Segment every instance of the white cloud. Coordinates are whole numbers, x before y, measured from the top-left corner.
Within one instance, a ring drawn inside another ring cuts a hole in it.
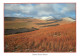
[[[22,7],[18,4],[5,4],[5,10],[16,11],[20,10],[20,7]]]
[[[31,13],[29,12],[33,10],[33,6],[31,4],[25,5],[24,6],[19,4],[6,4],[5,6],[5,10],[13,11],[17,12],[15,11],[19,11],[23,13]]]
[[[21,16],[22,14],[26,14],[26,15],[34,15],[34,16],[51,16],[51,15],[55,15],[56,17],[60,17],[60,15],[65,14],[67,12],[75,11],[75,4],[65,4],[65,5],[61,5],[61,4],[35,4],[35,5],[32,5],[32,4],[24,4],[23,6],[22,4],[5,4],[5,10],[11,11],[12,13],[15,12],[16,16]],[[19,15],[21,13],[21,15]],[[6,14],[7,15],[7,13]],[[13,14],[12,14],[13,15]],[[9,15],[8,15],[9,16]],[[11,15],[10,15],[11,16]],[[59,15],[59,16],[58,16]]]
[[[35,6],[36,10],[37,10],[38,16],[47,15],[53,14],[54,8],[53,10],[52,4],[39,4]]]
[[[49,16],[50,14],[54,14],[51,12],[40,11],[39,13],[38,11],[38,16],[46,16],[44,15]]]
[[[17,13],[13,14],[14,17],[23,17],[23,14]]]
[[[76,7],[75,4],[67,4],[66,6],[62,8],[61,13],[72,12],[70,11],[75,11]]]
[[[36,9],[40,11],[50,11],[54,10],[52,7],[53,4],[39,4],[35,6]]]
[[[21,8],[22,13],[27,13],[27,14],[31,13],[34,9],[34,7],[30,4],[23,6]]]

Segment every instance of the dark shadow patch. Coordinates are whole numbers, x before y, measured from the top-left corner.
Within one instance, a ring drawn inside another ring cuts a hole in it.
[[[35,23],[38,25],[44,25],[54,23],[61,21],[63,20],[55,20],[54,22],[42,23]]]
[[[13,29],[5,29],[5,35],[16,34],[25,32],[29,32],[34,31],[39,29],[32,27],[31,29],[25,28]]]
[[[17,18],[14,17],[4,17],[4,21],[13,21]]]
[[[54,25],[42,26],[43,27],[47,27],[54,26],[58,26],[60,24],[54,24]]]
[[[4,21],[13,21],[17,19],[32,19],[34,17],[4,17]],[[30,20],[30,22],[31,22],[31,21]]]

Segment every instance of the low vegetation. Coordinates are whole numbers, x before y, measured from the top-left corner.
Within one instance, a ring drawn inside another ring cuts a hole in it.
[[[18,34],[6,35],[4,38],[4,51],[7,52],[75,52],[76,50],[76,24],[74,21],[73,23],[62,25],[57,26],[53,27],[51,27],[40,29],[35,31],[22,33]]]

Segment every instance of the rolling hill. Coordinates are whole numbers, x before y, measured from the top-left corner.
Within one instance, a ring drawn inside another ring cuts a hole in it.
[[[4,36],[4,43],[5,47],[4,45],[5,52],[75,52],[76,50],[76,22],[72,22],[72,23],[65,24],[56,26],[55,27],[53,26],[49,26],[51,27],[44,28],[30,32],[21,33],[17,34],[7,35]]]
[[[14,34],[22,33],[25,32],[29,32],[34,31],[40,29],[49,27],[54,26],[54,27],[57,26],[67,24],[72,23],[71,19],[72,21],[73,19],[68,17],[60,19],[54,19],[54,18],[50,16],[48,17],[41,17],[41,19],[29,17],[22,18],[14,17],[5,17],[4,26],[5,30],[3,31],[5,31],[5,35]],[[45,20],[42,20],[43,19]],[[47,19],[48,19],[48,20],[47,21]],[[73,22],[74,22],[74,21],[73,20]]]
[[[70,17],[66,17],[61,19],[64,21],[73,22],[76,21]]]

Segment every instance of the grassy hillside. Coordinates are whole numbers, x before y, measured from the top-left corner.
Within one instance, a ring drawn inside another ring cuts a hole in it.
[[[4,48],[5,52],[75,52],[76,50],[76,22],[72,22],[74,23],[66,24],[57,26],[53,27],[55,26],[49,26],[51,27],[44,28],[30,32],[21,33],[19,34],[5,35],[4,39],[4,43],[5,47],[4,45],[5,49]]]
[[[54,26],[54,27],[57,26],[65,24],[68,24],[72,22],[68,22],[64,21],[57,19],[59,20],[54,19],[56,20],[42,20],[29,17],[25,18],[9,17],[5,17],[4,26],[5,31],[4,29],[5,33],[5,35],[14,34],[26,32],[30,32],[35,30],[49,27]]]
[[[4,23],[5,29],[13,29],[26,28],[32,28],[32,27],[40,29],[40,28],[44,28],[44,26],[53,25],[57,24],[61,25],[71,23],[69,22],[68,22],[60,20],[47,20],[49,21],[37,19],[31,18],[33,19],[23,18],[18,18],[10,17],[6,17]]]

